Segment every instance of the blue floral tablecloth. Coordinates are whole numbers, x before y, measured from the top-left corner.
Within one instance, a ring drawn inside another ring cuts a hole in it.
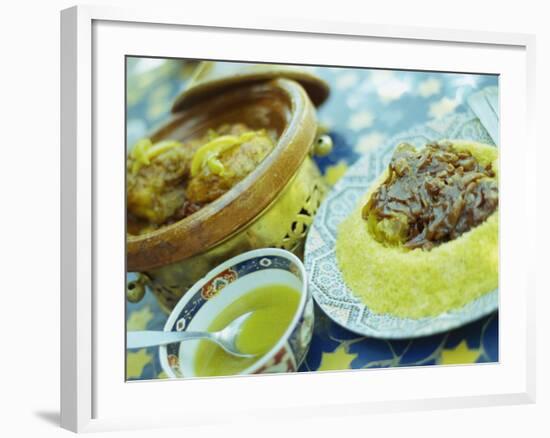
[[[489,86],[494,93],[499,78],[488,75],[441,74],[443,73],[309,67],[331,85],[331,96],[318,110],[319,121],[328,127],[335,146],[330,155],[316,160],[328,184],[333,185],[360,156],[397,134],[418,125],[437,123],[454,114],[474,115],[465,101],[474,93]],[[329,370],[444,364],[458,364],[498,361],[498,312],[455,330],[437,335],[407,340],[392,341],[359,336],[334,323],[316,306],[314,332],[310,350],[300,371]],[[184,88],[196,63],[143,58],[128,58],[127,73],[127,142],[131,145],[168,117],[172,101]],[[160,308],[151,292],[147,291],[143,301],[133,304],[127,302],[127,330],[162,330],[167,317]],[[127,351],[127,379],[149,379],[166,377],[161,369],[156,348]]]

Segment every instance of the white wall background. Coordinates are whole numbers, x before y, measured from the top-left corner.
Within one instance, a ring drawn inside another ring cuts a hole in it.
[[[60,0],[3,2],[0,14],[0,209],[0,295],[0,435],[7,437],[27,436],[32,437],[68,436],[69,432],[58,429],[59,379],[59,34],[59,10],[73,5],[73,1]],[[333,2],[285,0],[274,0],[272,7],[265,1],[182,1],[156,0],[96,1],[97,4],[165,7],[198,8],[230,18],[234,14],[293,16],[335,20],[533,33],[537,33],[537,120],[539,143],[538,169],[539,189],[548,203],[548,146],[546,142],[550,73],[550,33],[545,2],[532,0],[518,2],[465,0],[451,2],[426,0],[356,1],[338,0]],[[227,437],[314,436],[324,437],[365,436],[444,436],[448,437],[549,436],[548,414],[550,410],[549,357],[549,288],[539,280],[538,301],[538,400],[537,405],[340,418],[320,418],[267,425],[260,423],[227,427],[222,431],[206,426],[200,429],[173,431],[168,430],[110,434],[106,436],[157,436],[167,433],[195,437],[223,436]],[[540,232],[538,272],[547,272],[549,256],[544,254],[550,246],[550,238]],[[539,202],[538,218],[549,215],[548,207]],[[548,226],[548,221],[540,219],[538,224]]]

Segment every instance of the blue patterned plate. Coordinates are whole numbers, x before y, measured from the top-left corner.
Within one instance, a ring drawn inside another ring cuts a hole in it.
[[[336,235],[339,224],[352,212],[360,198],[387,166],[396,145],[402,142],[409,142],[419,148],[428,142],[445,138],[461,138],[488,144],[494,144],[487,132],[475,116],[469,115],[454,115],[408,131],[389,140],[385,145],[368,152],[354,164],[336,185],[323,202],[315,218],[307,237],[305,249],[305,264],[309,279],[309,287],[316,302],[331,319],[342,326],[358,334],[381,338],[409,338],[430,335],[450,330],[480,318],[498,309],[498,289],[488,293],[460,308],[436,316],[417,319],[401,318],[386,314],[376,314],[355,297],[346,285],[337,264],[335,252]]]

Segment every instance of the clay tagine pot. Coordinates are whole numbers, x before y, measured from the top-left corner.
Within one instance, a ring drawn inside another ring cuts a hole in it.
[[[244,123],[254,130],[265,129],[276,132],[277,142],[270,154],[246,177],[226,193],[197,212],[179,221],[145,234],[127,236],[127,271],[141,273],[137,280],[128,283],[128,299],[135,302],[142,298],[145,285],[151,287],[164,311],[170,311],[185,292],[198,280],[217,265],[236,255],[249,250],[265,247],[283,248],[300,255],[307,230],[325,192],[325,185],[318,169],[312,158],[318,138],[318,128],[315,109],[306,89],[313,93],[318,104],[328,96],[328,88],[324,82],[309,73],[285,73],[283,69],[271,69],[260,65],[264,70],[252,68],[225,76],[218,76],[210,71],[209,80],[197,75],[192,85],[174,102],[172,118],[149,136],[153,142],[170,139],[186,142],[226,123]],[[204,76],[207,69],[204,62],[199,70]]]

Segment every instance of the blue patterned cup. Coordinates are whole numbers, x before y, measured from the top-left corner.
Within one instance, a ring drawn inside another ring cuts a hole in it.
[[[307,354],[312,335],[314,317],[312,297],[308,290],[306,272],[302,262],[293,254],[282,249],[266,248],[247,252],[228,260],[211,271],[191,288],[178,303],[170,315],[164,327],[164,331],[206,331],[215,318],[230,304],[249,292],[256,288],[276,283],[289,286],[300,293],[300,301],[291,323],[274,347],[250,366],[239,374],[247,374],[293,372],[297,370]],[[160,361],[163,369],[168,376],[174,378],[195,377],[194,362],[198,346],[200,341],[187,341],[159,347]]]

